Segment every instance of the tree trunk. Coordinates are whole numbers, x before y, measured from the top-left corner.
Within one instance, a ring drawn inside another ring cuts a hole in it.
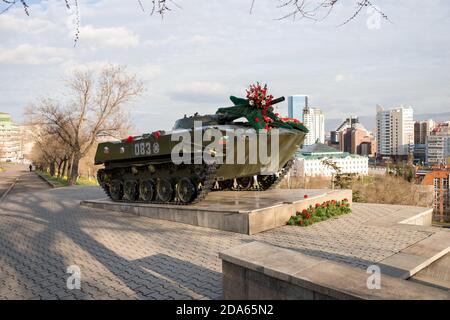
[[[51,161],[50,164],[50,169],[49,167],[50,171],[50,174],[53,178],[55,175],[55,161]]]
[[[61,173],[61,169],[63,162],[63,160],[62,160],[58,162],[58,167],[57,172],[58,172],[57,176],[60,180],[61,176],[62,178]]]
[[[70,173],[70,177],[68,181],[68,184],[72,186],[73,185],[75,185],[77,181],[79,172],[79,163],[81,158],[81,154],[79,152],[75,152],[73,156],[73,160]]]
[[[61,178],[65,179],[64,178],[65,174],[66,176],[67,164],[68,159],[66,156],[63,161],[63,165],[62,169]]]

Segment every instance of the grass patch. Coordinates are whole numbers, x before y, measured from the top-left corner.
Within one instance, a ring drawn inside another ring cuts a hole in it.
[[[56,177],[52,177],[48,172],[36,170],[35,172],[39,175],[40,175],[45,179],[52,183],[57,187],[63,187],[68,186],[68,184],[67,177],[61,178]],[[75,185],[86,186],[98,186],[98,181],[94,178],[90,178],[82,176],[80,176],[77,181]]]
[[[52,177],[48,172],[37,170],[35,170],[36,174],[40,175],[42,177],[53,184],[57,187],[61,187],[68,186],[68,184],[66,180],[55,177]]]
[[[99,185],[97,179],[90,177],[80,176],[77,181],[76,184],[76,185],[87,186],[97,186]]]

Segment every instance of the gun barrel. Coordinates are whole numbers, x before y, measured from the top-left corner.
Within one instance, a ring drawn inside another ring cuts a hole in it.
[[[278,98],[277,98],[273,100],[272,99],[271,105],[272,105],[285,101],[285,97],[283,96]]]

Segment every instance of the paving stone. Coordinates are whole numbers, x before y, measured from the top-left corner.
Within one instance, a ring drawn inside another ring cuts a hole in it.
[[[430,236],[433,232],[415,229],[368,225],[368,221],[397,215],[413,207],[364,204],[353,204],[353,213],[303,228],[286,226],[252,236],[192,226],[174,222],[165,221],[89,208],[79,206],[79,200],[100,198],[104,195],[98,187],[76,187],[51,189],[32,173],[22,172],[20,181],[0,206],[0,299],[9,299],[21,297],[48,299],[217,299],[221,297],[222,287],[221,262],[218,253],[232,247],[256,240],[299,251],[313,257],[317,256],[364,268],[371,264],[378,262]],[[66,282],[70,274],[65,272],[69,265],[78,265],[81,270],[81,290],[67,290]]]

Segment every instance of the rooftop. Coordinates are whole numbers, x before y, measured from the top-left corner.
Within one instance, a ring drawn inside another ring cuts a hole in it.
[[[343,154],[343,152],[336,149],[325,144],[318,142],[314,144],[306,146],[299,151],[304,155],[316,155],[335,154]]]

